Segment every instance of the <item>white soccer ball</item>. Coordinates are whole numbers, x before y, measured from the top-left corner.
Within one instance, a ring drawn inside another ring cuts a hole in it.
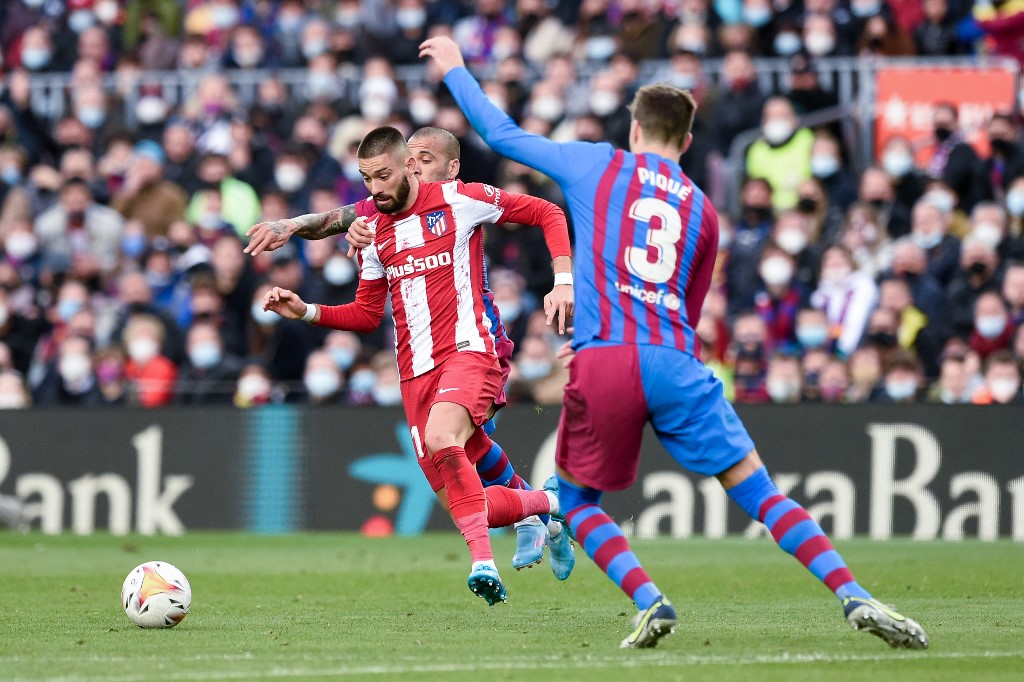
[[[188,580],[182,572],[171,564],[161,561],[153,561],[141,564],[132,570],[124,581],[121,594],[121,603],[129,619],[138,626],[144,628],[169,628],[178,624],[187,614],[191,605],[192,593]]]

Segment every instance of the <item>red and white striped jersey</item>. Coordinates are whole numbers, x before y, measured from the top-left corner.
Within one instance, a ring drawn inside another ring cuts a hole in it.
[[[428,372],[453,353],[463,351],[495,354],[495,341],[491,331],[492,325],[484,302],[483,235],[481,223],[519,222],[536,225],[552,222],[552,209],[560,215],[560,210],[548,202],[524,195],[510,194],[488,185],[451,181],[442,183],[421,183],[416,201],[410,209],[398,214],[379,214],[369,224],[375,231],[374,242],[362,251],[361,278],[365,283],[386,278],[391,295],[396,334],[396,351],[401,379],[406,380]]]

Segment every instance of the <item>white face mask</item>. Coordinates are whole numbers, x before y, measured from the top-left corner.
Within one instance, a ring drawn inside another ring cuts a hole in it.
[[[822,282],[826,284],[838,285],[844,282],[850,275],[852,271],[849,267],[845,266],[833,266],[823,269],[821,275]]]
[[[907,175],[913,168],[914,164],[913,157],[905,151],[899,150],[892,150],[884,154],[882,161],[882,165],[885,171],[895,178],[901,178]]]
[[[253,303],[251,307],[251,314],[253,318],[259,325],[266,326],[276,325],[281,318],[277,313],[268,310],[264,310],[261,303]]]
[[[208,369],[216,365],[220,362],[222,356],[221,347],[215,342],[210,341],[197,343],[190,348],[188,352],[191,363],[196,367],[200,369]]]
[[[994,400],[1001,403],[1008,402],[1013,399],[1019,390],[1020,386],[1019,382],[1015,380],[1007,378],[1008,379],[995,379],[989,382],[989,390]]]
[[[334,286],[343,286],[352,282],[355,277],[355,267],[350,259],[343,255],[334,255],[325,264],[323,271],[324,279],[330,284]]]
[[[762,132],[765,138],[770,144],[775,145],[781,144],[790,138],[793,134],[795,129],[793,125],[790,121],[783,119],[769,119],[762,127]]]
[[[1007,321],[1005,316],[1001,315],[983,315],[976,319],[975,326],[979,334],[986,339],[993,339],[997,338],[1005,331]]]
[[[420,97],[410,102],[409,111],[414,123],[421,126],[432,123],[437,113],[437,106],[431,99]]]
[[[772,401],[777,403],[786,402],[790,402],[797,397],[797,386],[788,380],[776,378],[767,379],[766,386],[766,390]]]
[[[838,172],[840,165],[836,157],[829,155],[816,155],[811,157],[810,162],[810,168],[813,176],[820,178],[826,178],[831,176]]]
[[[374,400],[378,405],[387,406],[393,406],[401,404],[402,400],[401,389],[399,384],[389,384],[381,385],[377,384],[372,391]]]
[[[310,395],[314,398],[320,399],[325,398],[337,392],[341,385],[340,378],[337,372],[326,369],[317,369],[307,373],[304,378],[304,384]]]
[[[137,102],[135,113],[139,122],[145,125],[151,125],[162,121],[166,115],[166,105],[162,98],[155,96],[144,96]]]
[[[559,98],[552,96],[544,96],[533,101],[531,105],[531,110],[534,115],[543,120],[549,122],[553,122],[561,118],[564,112],[564,108],[563,104]]]
[[[38,242],[34,236],[26,232],[15,232],[10,235],[6,242],[6,250],[9,255],[16,260],[22,261],[30,257],[35,254],[38,246]]]
[[[932,233],[926,233],[918,231],[913,231],[910,236],[912,242],[921,248],[927,251],[938,245],[943,240],[943,235],[941,231],[937,231]]]
[[[906,400],[914,396],[917,390],[917,386],[915,380],[890,380],[885,382],[885,390],[889,397],[896,401],[901,401]]]
[[[118,17],[120,10],[118,3],[114,0],[99,0],[94,6],[93,10],[98,20],[105,24],[112,24]]]
[[[1006,196],[1006,204],[1008,212],[1012,215],[1016,217],[1024,216],[1024,190],[1010,190]]]
[[[835,46],[835,38],[826,32],[815,32],[807,35],[804,43],[807,50],[811,55],[818,56],[822,56],[831,52]]]
[[[401,30],[413,30],[421,28],[426,23],[427,14],[425,9],[416,7],[395,10],[395,19],[396,23]]]
[[[524,380],[531,381],[546,377],[551,371],[552,363],[546,361],[528,360],[523,360],[517,363],[520,374]]]
[[[67,384],[80,384],[88,378],[91,372],[92,367],[90,359],[86,355],[79,353],[71,353],[61,358],[58,369],[61,376]]]
[[[364,394],[371,393],[376,385],[377,379],[375,372],[369,369],[363,369],[356,372],[351,376],[349,384],[352,391]]]
[[[17,393],[2,393],[0,396],[0,409],[23,409],[27,407],[25,396]]]
[[[777,242],[782,249],[791,255],[795,255],[801,252],[806,248],[808,241],[806,234],[802,230],[790,229],[780,232],[777,238]]]
[[[301,167],[287,162],[276,167],[274,173],[275,181],[280,188],[285,192],[290,194],[299,190],[305,181],[306,177],[305,171]]]
[[[129,342],[127,350],[130,357],[136,364],[144,365],[157,356],[159,349],[157,342],[153,339],[144,337],[135,339]]]
[[[934,190],[924,194],[923,199],[937,208],[944,213],[949,214],[955,207],[953,196],[947,192],[939,190],[939,191]]]
[[[251,401],[257,398],[268,396],[271,390],[270,384],[263,376],[256,374],[250,374],[240,378],[237,389],[237,393],[239,397],[246,401]]]
[[[977,240],[993,248],[997,248],[1003,238],[1003,233],[1001,228],[997,224],[989,222],[979,222],[972,228],[971,235]]]
[[[775,38],[773,46],[777,54],[784,56],[789,56],[794,54],[799,51],[802,45],[802,39],[795,33],[788,31],[780,32]]]
[[[609,115],[618,109],[620,101],[618,95],[611,91],[599,90],[591,93],[589,99],[589,104],[591,112],[599,117],[604,117]]]
[[[387,119],[391,112],[391,104],[387,99],[379,96],[372,96],[362,100],[360,104],[360,110],[363,117],[364,118],[374,122],[381,122]]]
[[[783,257],[775,256],[777,257],[770,257],[761,263],[759,270],[759,274],[766,284],[770,286],[780,286],[789,282],[793,275],[793,266],[789,260]]]

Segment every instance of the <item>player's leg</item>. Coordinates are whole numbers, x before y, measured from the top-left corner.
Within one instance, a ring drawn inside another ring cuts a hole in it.
[[[648,412],[640,381],[637,351],[634,346],[610,346],[580,350],[570,366],[570,380],[566,387],[556,455],[560,506],[570,530],[578,543],[602,570],[639,608],[633,632],[622,644],[625,648],[654,646],[659,638],[675,627],[676,613],[639,562],[621,529],[600,506],[602,492],[626,489],[635,479],[642,434]],[[616,367],[616,372],[601,371],[608,367]]]
[[[782,549],[796,558],[845,603],[874,603],[869,593],[857,583],[840,554],[834,549],[824,532],[801,505],[780,493],[762,464],[753,443],[731,405],[724,397],[721,385],[704,365],[691,356],[670,349],[652,347],[641,350],[645,372],[645,391],[651,405],[653,425],[659,438],[670,454],[687,469],[706,476],[716,475],[729,495],[754,519],[762,522]]]

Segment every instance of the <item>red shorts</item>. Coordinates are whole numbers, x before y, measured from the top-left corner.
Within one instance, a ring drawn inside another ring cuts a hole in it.
[[[423,444],[423,436],[431,408],[436,402],[448,402],[463,406],[468,412],[474,424],[479,427],[488,419],[488,413],[502,391],[502,376],[496,356],[479,352],[465,351],[456,353],[428,372],[401,383],[402,398],[417,459],[432,489],[436,491],[445,485]],[[477,428],[465,446],[468,458],[474,465],[490,450],[490,440],[481,428]]]

